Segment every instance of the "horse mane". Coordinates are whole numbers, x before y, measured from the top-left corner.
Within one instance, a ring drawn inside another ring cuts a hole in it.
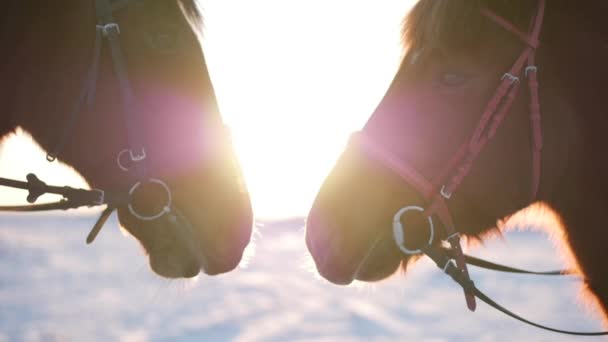
[[[519,28],[525,31],[535,4],[535,1],[523,0],[464,0],[436,1],[420,0],[412,9],[404,21],[403,30],[403,41],[409,54],[427,55],[437,50],[450,54],[457,53],[465,53],[475,56],[480,52],[494,51],[494,53],[499,53],[498,45],[508,41],[516,41],[512,35],[488,19],[480,15],[480,11],[485,8],[499,14]]]
[[[406,57],[416,54],[428,53],[435,48],[448,53],[466,53],[474,57],[480,52],[489,52],[495,54],[502,53],[505,42],[522,43],[514,35],[480,14],[481,9],[488,9],[498,14],[516,26],[523,32],[527,32],[529,26],[537,5],[537,1],[523,0],[455,0],[445,1],[419,0],[404,20],[402,32],[402,38],[406,51]],[[570,17],[568,30],[577,29],[601,33],[606,43],[608,31],[603,23],[603,17],[608,11],[608,2],[600,0],[594,1],[584,1],[552,0],[547,2],[546,16],[550,16],[556,13],[566,14]]]
[[[202,16],[201,12],[197,4],[197,0],[178,0],[179,3],[185,14],[189,19],[193,20],[198,23],[201,20]]]

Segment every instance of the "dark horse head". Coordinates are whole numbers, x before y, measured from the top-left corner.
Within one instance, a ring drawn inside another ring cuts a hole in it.
[[[393,169],[366,153],[358,142],[362,134],[399,163],[414,168],[434,185],[434,194],[439,194],[450,159],[472,136],[488,103],[501,83],[501,79],[529,43],[486,14],[491,12],[505,19],[525,35],[537,13],[539,1],[521,0],[453,0],[447,1],[419,0],[404,21],[404,39],[406,50],[402,63],[389,89],[362,131],[351,142],[324,183],[311,210],[307,225],[306,242],[321,275],[334,283],[347,284],[356,279],[366,281],[380,280],[407,266],[408,261],[415,259],[401,252],[393,239],[393,218],[400,209],[407,206],[427,207],[429,199]],[[565,236],[583,271],[592,273],[594,260],[605,260],[608,253],[600,245],[607,235],[594,226],[605,226],[606,189],[605,134],[600,130],[608,128],[605,104],[608,46],[608,31],[605,25],[606,1],[547,1],[536,57],[537,72],[539,82],[543,137],[540,185],[537,198],[559,213],[566,226]],[[534,146],[529,104],[531,97],[524,69],[518,76],[521,84],[513,104],[495,134],[475,160],[469,172],[447,202],[458,232],[475,239],[497,226],[497,220],[502,220],[528,205],[534,181],[532,150]],[[414,212],[403,218],[407,249],[415,249],[429,242],[428,218]],[[592,289],[608,289],[607,273],[601,268],[589,277]],[[445,228],[436,219],[434,243],[446,238]]]
[[[58,157],[83,175],[92,188],[107,190],[129,189],[137,179],[117,165],[118,154],[130,146],[129,138],[136,132],[145,146],[147,173],[167,184],[171,191],[174,216],[150,221],[139,220],[124,206],[117,207],[120,224],[142,244],[148,255],[151,268],[159,275],[172,278],[196,276],[200,270],[211,275],[230,271],[237,266],[250,239],[252,220],[250,201],[237,164],[228,131],[224,128],[195,25],[200,18],[194,0],[156,0],[110,1],[114,23],[119,24],[119,42],[134,97],[135,127],[126,128],[123,92],[107,40],[103,43],[94,85],[87,84],[91,61],[95,58],[97,13],[95,1],[66,0],[49,2],[32,0],[10,1],[3,5],[0,24],[0,37],[4,49],[1,63],[0,98],[3,108],[0,118],[0,136],[5,136],[19,127],[28,132],[46,151],[54,153],[58,145],[62,145]],[[157,205],[157,192],[152,188],[138,193],[140,210]],[[85,87],[94,98],[77,115],[75,120],[69,119]]]

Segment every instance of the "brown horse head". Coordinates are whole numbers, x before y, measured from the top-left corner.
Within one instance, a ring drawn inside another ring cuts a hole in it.
[[[208,274],[228,272],[237,266],[250,239],[252,220],[250,201],[237,164],[228,131],[224,128],[195,25],[200,18],[193,0],[151,0],[109,1],[117,9],[112,12],[114,22],[119,25],[119,42],[125,61],[125,68],[135,98],[133,110],[134,124],[128,130],[125,117],[124,97],[107,40],[103,43],[92,94],[74,121],[70,118],[87,82],[96,39],[96,1],[65,0],[61,4],[33,1],[11,1],[3,11],[2,36],[6,53],[0,66],[3,72],[1,99],[5,109],[0,121],[0,134],[4,135],[21,126],[47,151],[52,152],[64,138],[58,157],[81,173],[92,187],[110,191],[130,189],[138,179],[133,173],[122,170],[117,163],[118,154],[130,146],[129,138],[136,132],[145,146],[147,175],[165,182],[171,192],[173,213],[151,221],[138,220],[124,205],[117,209],[121,225],[140,242],[148,254],[151,268],[159,275],[172,278],[195,276],[201,270]],[[167,198],[161,187],[148,187],[138,191],[137,206],[142,210],[152,210]],[[66,130],[71,122],[74,127]]]
[[[537,12],[537,1],[462,0],[446,1],[419,0],[407,17],[404,26],[405,54],[401,65],[388,91],[361,132],[343,153],[321,188],[311,210],[307,224],[306,241],[320,274],[331,282],[345,285],[355,280],[372,281],[386,278],[416,258],[401,252],[393,238],[393,218],[402,207],[417,206],[426,209],[430,202],[428,194],[422,193],[394,169],[365,152],[359,143],[361,134],[400,163],[415,169],[433,185],[433,194],[439,195],[449,162],[462,145],[469,142],[489,101],[495,93],[504,75],[527,46],[526,42],[484,14],[490,11],[505,19],[525,34]],[[600,14],[606,11],[605,2],[547,1],[544,21],[536,54],[543,131],[542,175],[537,198],[561,214],[567,229],[565,236],[586,275],[592,274],[594,292],[606,306],[608,281],[601,265],[593,272],[593,263],[606,257],[605,249],[592,245],[607,234],[589,231],[588,225],[604,225],[607,184],[599,172],[608,172],[603,154],[600,127],[606,128],[603,82],[608,75],[606,30]],[[521,85],[513,104],[495,134],[475,160],[470,171],[450,198],[445,200],[459,232],[474,239],[495,228],[497,223],[529,204],[533,178],[529,83],[522,72],[519,76]],[[429,224],[425,215],[413,211],[401,217],[407,249],[416,249],[429,242]],[[432,214],[435,225],[433,245],[446,238],[446,227]]]

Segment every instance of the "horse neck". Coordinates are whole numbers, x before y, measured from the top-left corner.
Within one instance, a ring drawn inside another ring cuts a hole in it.
[[[546,80],[541,79],[541,89],[553,96],[547,109],[543,109],[545,131],[551,135],[546,138],[545,149],[563,155],[561,169],[565,169],[560,176],[559,187],[567,191],[579,193],[584,192],[584,198],[595,197],[604,198],[603,192],[593,196],[600,189],[608,189],[608,181],[605,176],[608,172],[608,164],[602,162],[605,151],[605,135],[608,128],[608,110],[606,104],[605,82],[608,77],[608,40],[605,35],[608,31],[604,28],[605,33],[597,29],[597,24],[603,22],[603,17],[591,8],[591,13],[576,13],[561,11],[547,17],[547,30],[543,35],[543,45],[546,49],[541,49],[541,75]],[[553,148],[553,144],[564,148]]]
[[[93,38],[84,40],[94,34],[94,30],[85,30],[84,22],[89,16],[85,15],[87,10],[92,10],[92,3],[81,1],[64,1],[60,7],[54,2],[45,2],[25,0],[12,2],[21,4],[17,10],[20,16],[11,20],[14,24],[8,23],[10,33],[17,27],[21,30],[19,35],[7,35],[14,49],[9,63],[5,64],[5,68],[10,68],[9,77],[3,80],[2,89],[7,98],[3,98],[3,103],[8,103],[10,112],[6,121],[11,128],[20,127],[31,134],[34,139],[46,150],[52,145],[57,133],[65,123],[70,109],[81,85],[80,79],[84,73],[85,56],[92,48],[86,43]],[[95,19],[90,19],[93,26]]]
[[[17,125],[14,118],[16,88],[19,81],[19,72],[24,68],[22,56],[24,52],[22,46],[24,40],[32,26],[29,19],[34,6],[29,6],[28,1],[9,1],[3,5],[3,9],[0,12],[0,45],[5,48],[5,53],[0,56],[0,92],[0,104],[2,104],[2,111],[0,115],[0,139],[4,136],[15,129]]]
[[[606,230],[608,199],[608,163],[605,158],[606,134],[608,130],[608,110],[606,104],[605,82],[608,77],[608,41],[597,25],[603,23],[602,12],[597,10],[585,13],[560,12],[548,17],[547,31],[542,35],[546,53],[538,59],[547,61],[546,67],[540,66],[545,78],[541,80],[541,91],[550,92],[554,99],[546,98],[553,103],[545,106],[543,120],[546,134],[544,156],[554,163],[545,167],[541,183],[545,182],[543,194],[545,202],[558,213],[562,221],[557,234],[553,231],[552,236],[563,237],[564,246],[573,257],[572,263],[580,269],[585,279],[585,288],[591,290],[595,295],[589,297],[598,301],[605,315],[608,316],[608,276],[605,271],[604,261],[608,259],[608,249],[604,248],[608,237]]]

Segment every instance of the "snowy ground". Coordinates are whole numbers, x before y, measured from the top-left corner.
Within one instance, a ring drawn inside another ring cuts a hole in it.
[[[338,287],[318,278],[312,271],[303,238],[303,219],[264,223],[256,237],[256,250],[247,267],[219,277],[201,277],[196,281],[167,281],[152,275],[136,242],[119,233],[115,219],[108,225],[92,246],[85,246],[84,237],[95,218],[33,215],[1,215],[0,220],[0,341],[90,341],[94,340],[157,341],[179,340],[190,341],[372,341],[466,341],[551,341],[572,339],[526,326],[492,310],[482,303],[475,314],[466,310],[461,291],[426,261],[411,269],[406,279],[399,277],[371,286]],[[576,302],[577,280],[494,274],[472,268],[472,275],[479,287],[498,301],[533,319],[555,326],[577,329],[600,329],[601,325]],[[539,269],[559,267],[552,245],[539,233],[509,233],[504,241],[494,241],[475,253],[510,264]]]

